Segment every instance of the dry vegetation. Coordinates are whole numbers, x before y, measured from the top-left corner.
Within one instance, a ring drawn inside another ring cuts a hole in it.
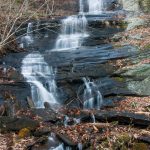
[[[59,0],[2,0],[4,1],[0,1],[0,23],[0,53],[1,55],[4,54],[9,51],[13,51],[16,52],[21,50],[18,47],[15,37],[15,32],[20,30],[21,25],[29,21],[29,20],[33,20],[52,18],[60,16],[72,14],[75,10],[74,4],[76,4],[76,1],[72,2],[67,0],[63,1],[63,2]],[[66,8],[70,8],[70,10],[64,9]]]
[[[149,49],[150,47],[150,28],[149,24],[150,16],[148,15],[142,15],[144,16],[139,16],[147,22],[147,25],[143,26],[140,26],[135,28],[131,30],[120,33],[117,34],[121,37],[119,40],[120,41],[114,42],[112,43],[117,46],[118,45],[123,45],[124,43],[128,43],[128,44],[136,46],[142,50],[147,49]]]

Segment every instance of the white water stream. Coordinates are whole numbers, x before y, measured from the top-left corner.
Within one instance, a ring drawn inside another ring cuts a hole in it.
[[[88,13],[91,14],[101,14],[103,10],[103,0],[88,0],[88,9],[89,7]]]
[[[94,109],[92,108],[100,109],[102,105],[103,101],[102,95],[100,91],[98,89],[97,85],[93,82],[89,81],[91,80],[87,78],[83,78],[84,84],[85,84],[85,88],[83,97],[84,103],[84,108],[87,109]]]
[[[80,15],[82,16],[70,16],[67,18],[62,20],[62,26],[61,33],[58,37],[56,41],[55,49],[54,50],[58,51],[70,49],[74,49],[80,47],[82,43],[84,38],[88,36],[88,34],[86,32],[87,21],[84,15]]]
[[[37,53],[32,53],[28,55],[23,59],[22,64],[22,73],[29,84],[30,82],[31,88],[32,100],[33,100],[36,107],[38,108],[42,108],[44,107],[44,103],[47,102],[50,104],[57,104],[57,93],[56,91],[57,87],[55,81],[55,74],[52,67],[49,67],[47,63],[44,60],[44,59],[41,54],[36,52]]]
[[[87,19],[86,19],[84,10],[85,2],[84,0],[81,0],[79,1],[80,9],[79,15],[70,16],[65,19],[62,20],[62,27],[61,32],[56,41],[55,48],[52,50],[55,51],[72,50],[73,50],[82,46],[82,44],[85,38],[89,36],[87,32],[86,31],[87,23]],[[87,0],[88,6],[88,14],[99,14],[102,12],[103,6],[103,0]]]

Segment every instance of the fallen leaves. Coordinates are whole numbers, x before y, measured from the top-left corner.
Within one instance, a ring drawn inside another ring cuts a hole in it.
[[[122,37],[118,42],[113,42],[114,45],[123,45],[124,43],[128,43],[128,44],[136,46],[143,50],[149,48],[150,46],[150,27],[140,27],[127,31],[126,31],[122,33],[117,34]],[[140,37],[139,39],[135,37]]]
[[[117,106],[114,108],[108,108],[109,110],[113,110],[122,111],[122,110],[130,112],[141,113],[142,115],[142,113],[144,114],[145,112],[145,115],[149,115],[148,109],[147,109],[150,104],[150,97],[136,97],[130,96],[132,97],[125,97],[125,99],[121,101],[118,102],[117,100]]]

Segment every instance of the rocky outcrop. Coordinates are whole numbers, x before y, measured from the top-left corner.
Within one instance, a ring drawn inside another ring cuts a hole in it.
[[[139,0],[120,0],[121,4],[122,2],[123,8],[123,9],[130,12],[131,11],[132,12],[139,13],[141,11],[139,3]]]
[[[141,12],[146,12],[146,13],[150,11],[150,1],[148,0],[119,0],[119,3],[122,4],[124,10],[131,12],[133,12],[137,14],[139,14]]]
[[[139,4],[141,9],[142,9],[143,12],[149,13],[150,11],[150,1],[148,0],[139,0]]]
[[[150,8],[150,2],[147,0],[142,1],[144,0],[120,0],[121,5],[122,3],[123,8],[127,13],[127,19],[126,19],[129,24],[128,25],[127,30],[130,30],[136,28],[134,27],[142,26],[147,24],[147,21],[146,20],[139,17],[137,17],[146,12],[149,12]]]

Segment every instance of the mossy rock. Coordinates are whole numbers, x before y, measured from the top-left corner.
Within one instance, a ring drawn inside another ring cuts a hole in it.
[[[122,21],[119,23],[119,25],[122,29],[126,29],[128,25],[128,22]]]
[[[150,44],[146,44],[148,45],[144,46],[144,50],[150,50]]]
[[[24,138],[30,135],[30,130],[28,128],[24,128],[20,130],[18,134],[19,139],[20,138]]]
[[[135,67],[129,68],[125,70],[124,69],[124,73],[120,75],[127,77],[125,76],[130,77],[139,79],[140,78],[145,79],[143,78],[149,77],[150,71],[150,65],[148,64],[142,64],[140,65]]]
[[[143,11],[147,13],[150,12],[150,0],[139,0],[139,3],[140,7]]]
[[[121,77],[115,77],[114,79],[119,82],[125,82],[125,78]]]
[[[133,147],[133,150],[148,150],[148,148],[147,144],[143,143],[135,143]]]
[[[136,95],[145,96],[150,96],[150,85],[149,87],[150,83],[150,77],[147,78],[142,81],[130,81],[130,83],[128,83],[128,89],[134,93],[138,94]]]

